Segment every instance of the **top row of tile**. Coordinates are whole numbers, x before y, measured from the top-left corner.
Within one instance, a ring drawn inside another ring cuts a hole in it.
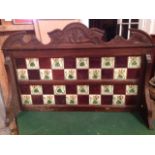
[[[141,66],[141,57],[139,56],[128,56],[130,57],[126,57],[126,60],[122,58],[122,61],[121,59],[117,59],[117,57],[102,57],[97,59],[93,61],[92,62],[92,58],[86,57],[82,57],[76,58],[71,61],[70,60],[67,62],[68,61],[64,59],[66,58],[50,58],[50,67],[53,69],[64,69],[65,67],[65,63],[70,63],[71,69],[74,66],[73,63],[75,63],[75,67],[78,69],[88,69],[92,64],[93,63],[97,65],[98,64],[97,68],[98,67],[102,67],[100,68],[108,69],[113,68],[118,66],[115,65],[117,60],[117,63],[123,63],[123,60],[126,64],[126,67],[129,68],[140,68]],[[39,58],[26,58],[24,59],[26,66],[24,66],[28,69],[40,69],[40,64],[43,63],[47,63]],[[20,63],[22,63],[21,61]],[[76,62],[73,62],[74,61]],[[119,61],[121,62],[118,62]]]

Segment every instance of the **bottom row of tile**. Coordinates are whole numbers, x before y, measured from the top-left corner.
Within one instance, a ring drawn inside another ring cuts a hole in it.
[[[78,103],[78,99],[80,103],[81,102],[80,97],[77,95],[67,95],[63,98],[60,98],[57,102],[64,103],[68,105],[77,105]],[[91,94],[93,95],[88,95],[88,99],[89,105],[101,105],[102,101],[103,103],[102,97],[101,95]],[[120,95],[112,95],[112,99],[111,104],[116,105],[125,105],[126,99],[126,95],[122,95],[118,94]],[[41,96],[38,97],[41,97],[42,99],[43,104],[49,104],[53,105],[56,104],[56,99],[57,100],[55,95],[45,95]],[[22,104],[26,105],[31,104],[36,104],[32,102],[33,98],[32,100],[33,97],[37,97],[37,96],[25,95],[21,95],[21,98]]]

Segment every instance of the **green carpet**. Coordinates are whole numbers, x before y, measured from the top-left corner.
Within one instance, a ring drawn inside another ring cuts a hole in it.
[[[155,130],[149,130],[142,119],[141,118],[137,113],[121,112],[24,112],[20,113],[17,120],[19,129],[19,134],[22,135],[138,135],[155,134]]]

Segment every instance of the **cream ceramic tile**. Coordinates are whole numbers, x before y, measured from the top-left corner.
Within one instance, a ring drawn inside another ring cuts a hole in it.
[[[32,104],[32,100],[31,95],[21,95],[21,98],[22,104],[27,105]]]
[[[126,80],[127,78],[127,69],[125,68],[115,68],[114,71],[114,79],[119,80]]]
[[[52,71],[49,69],[40,69],[40,78],[43,80],[52,80]]]
[[[27,69],[39,69],[39,59],[37,58],[26,58],[26,63]]]
[[[114,68],[115,61],[115,57],[102,57],[101,62],[102,69],[103,68],[105,69]]]
[[[125,105],[125,95],[113,95],[113,105],[121,106]]]
[[[126,95],[137,95],[138,93],[138,86],[136,85],[126,85]]]
[[[66,89],[65,85],[55,85],[53,86],[54,88],[54,95],[65,95],[66,93]]]
[[[104,95],[112,95],[113,93],[113,85],[102,85],[101,88],[101,94]]]
[[[28,80],[29,78],[28,79],[28,74],[27,69],[17,69],[17,74],[18,80]]]
[[[65,79],[68,80],[76,80],[77,78],[76,69],[65,69],[64,71]]]
[[[51,105],[55,104],[55,100],[54,95],[43,95],[43,103],[46,104],[53,104]]]
[[[134,56],[132,57],[128,57],[128,68],[140,68],[141,66],[141,57],[139,56]]]
[[[30,85],[30,90],[32,95],[42,95],[43,94],[42,87],[41,85]]]
[[[76,58],[76,68],[81,69],[88,69],[89,67],[89,58],[85,57],[86,58]]]
[[[64,69],[64,58],[51,58],[51,65],[52,69]]]
[[[88,95],[89,93],[89,85],[78,85],[77,88],[77,93],[80,95]]]
[[[77,95],[66,95],[66,104],[71,105],[77,105],[78,103],[77,99]]]
[[[89,104],[92,105],[101,105],[101,96],[99,95],[89,95]]]
[[[92,80],[101,80],[101,69],[89,69],[89,79]]]

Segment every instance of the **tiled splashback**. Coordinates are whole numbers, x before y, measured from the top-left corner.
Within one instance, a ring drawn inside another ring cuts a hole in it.
[[[139,56],[124,56],[120,57],[94,57],[87,58],[89,57],[69,58],[20,58],[16,59],[17,70],[17,74],[18,80],[99,80],[108,78],[112,79],[119,80],[133,79],[138,78],[140,67],[141,69],[141,57]]]
[[[35,104],[64,105],[109,105],[122,106],[130,104],[134,104],[137,100],[138,90],[138,84],[132,84],[118,83],[121,81],[132,79],[139,79],[140,77],[142,57],[138,56],[118,56],[114,57],[78,57],[74,58],[70,57],[48,58],[16,58],[16,65],[17,77],[19,82],[20,90],[19,88],[21,99],[22,104],[30,104],[37,105]],[[119,81],[116,85],[109,82],[108,84],[103,84],[101,81],[102,79],[107,80],[111,79],[112,80]],[[63,81],[64,84],[49,84],[43,82],[50,81],[52,80]],[[87,84],[75,84],[73,80],[82,80],[87,81]],[[98,81],[102,83],[94,84],[88,83],[91,81]],[[25,84],[21,82],[22,82],[31,80],[31,84]],[[32,84],[34,79],[41,83],[39,84]],[[65,80],[73,83],[71,84],[65,84]]]

